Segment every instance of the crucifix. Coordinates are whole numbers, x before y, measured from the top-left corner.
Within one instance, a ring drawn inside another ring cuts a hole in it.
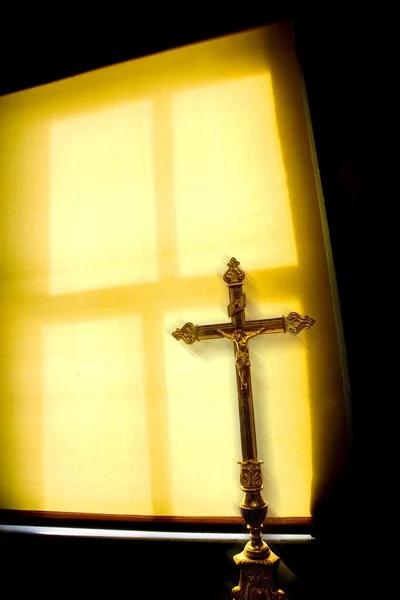
[[[239,261],[232,257],[227,265],[228,269],[223,276],[229,290],[228,314],[231,319],[230,323],[207,325],[196,325],[187,322],[182,328],[178,328],[171,334],[178,340],[182,339],[188,344],[203,340],[225,338],[232,341],[234,346],[239,409],[242,456],[240,471],[241,488],[244,492],[244,497],[240,504],[240,511],[250,533],[250,539],[242,552],[233,558],[240,569],[239,585],[233,588],[232,595],[235,600],[247,600],[251,598],[259,598],[263,600],[276,600],[285,598],[285,593],[276,588],[276,573],[280,560],[270,549],[262,538],[263,523],[267,515],[268,505],[260,493],[263,488],[261,467],[262,461],[258,460],[257,451],[255,423],[251,383],[250,360],[248,340],[257,335],[288,332],[296,336],[302,329],[311,327],[315,321],[307,316],[303,317],[293,311],[287,316],[275,318],[246,321],[245,315],[246,297],[242,289],[245,273],[240,267]]]

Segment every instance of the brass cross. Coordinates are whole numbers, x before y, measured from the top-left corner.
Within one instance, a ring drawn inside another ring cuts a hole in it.
[[[182,328],[178,328],[171,334],[178,340],[182,339],[188,344],[209,339],[226,338],[233,341],[234,346],[239,408],[241,441],[242,453],[240,483],[245,495],[240,505],[241,512],[250,532],[250,541],[246,546],[243,556],[239,555],[234,560],[242,566],[243,561],[262,561],[267,567],[275,566],[279,560],[270,550],[267,544],[262,540],[261,529],[267,514],[268,505],[259,492],[263,489],[261,467],[262,461],[258,460],[253,402],[252,394],[248,340],[252,337],[263,334],[288,333],[296,335],[304,328],[308,329],[316,322],[308,316],[303,317],[294,311],[283,317],[246,321],[245,315],[246,297],[242,288],[246,273],[240,268],[240,264],[235,258],[231,258],[223,278],[229,289],[228,315],[231,319],[230,323],[207,325],[196,325],[187,322]],[[245,591],[235,587],[234,596],[239,598]],[[245,580],[249,572],[248,566],[242,570]],[[266,582],[271,578],[267,574]]]

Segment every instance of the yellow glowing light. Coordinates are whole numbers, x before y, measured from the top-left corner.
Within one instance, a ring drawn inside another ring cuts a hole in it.
[[[181,276],[207,274],[207,265],[225,252],[229,253],[234,239],[235,253],[248,268],[273,268],[297,264],[297,259],[290,205],[275,113],[272,83],[268,72],[260,75],[192,89],[176,95],[173,99],[175,196],[178,234],[179,266]],[[199,251],[204,260],[198,261]]]
[[[51,146],[50,223],[51,293],[56,294],[157,279],[155,211],[151,109],[150,102],[140,101],[135,103],[83,116],[76,116],[54,124],[51,133]]]
[[[43,332],[44,376],[43,423],[44,496],[44,509],[51,510],[102,512],[105,506],[113,512],[122,513],[131,505],[138,514],[151,512],[150,477],[149,467],[142,345],[143,333],[141,319],[137,316],[46,327]]]
[[[233,515],[237,513],[239,487],[237,462],[240,458],[240,441],[233,353],[229,343],[224,344],[224,340],[215,340],[189,346],[179,344],[169,333],[182,317],[183,313],[167,315],[164,325],[165,334],[164,341],[168,411],[168,426],[173,444],[171,448],[171,463],[175,465],[170,478],[175,514],[192,514],[196,509],[204,515],[223,514]],[[193,319],[200,323],[219,322],[227,320],[217,308],[207,310],[199,306],[191,308]]]
[[[260,336],[251,340],[253,381],[253,390],[258,421],[257,432],[260,458],[265,462],[263,466],[265,494],[268,499],[270,516],[289,514],[295,516],[308,515],[310,511],[310,500],[313,471],[312,466],[312,436],[309,387],[308,381],[307,344],[298,336],[286,335]],[[275,316],[281,313],[288,314],[293,310],[302,313],[302,308],[299,302],[294,300],[274,304],[260,303],[257,307],[259,312],[269,317]]]

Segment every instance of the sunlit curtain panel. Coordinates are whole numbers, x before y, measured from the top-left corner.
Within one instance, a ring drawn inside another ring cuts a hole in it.
[[[227,322],[228,291],[222,279],[229,258],[237,257],[246,273],[247,319],[277,317],[295,311],[312,316],[317,324],[303,336],[275,335],[256,337],[250,344],[259,457],[263,460],[264,494],[272,517],[307,517],[339,467],[346,448],[346,411],[332,287],[326,256],[329,240],[323,234],[323,207],[319,202],[301,79],[289,25],[277,24],[208,41],[113,66],[0,98],[1,321],[0,354],[0,508],[10,509],[192,518],[239,517],[240,490],[238,461],[241,455],[235,371],[232,348],[226,340],[211,340],[187,346],[171,337],[171,332],[187,321],[210,324]]]

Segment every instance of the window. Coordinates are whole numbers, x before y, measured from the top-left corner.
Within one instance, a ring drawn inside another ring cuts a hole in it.
[[[318,323],[310,336],[256,338],[251,344],[259,455],[264,461],[264,479],[271,516],[308,516],[312,492],[336,468],[340,434],[344,427],[344,403],[329,281],[299,77],[289,27],[275,25],[132,61],[0,99],[3,162],[2,195],[5,199],[3,261],[5,268],[2,357],[3,371],[2,440],[3,508],[77,512],[175,516],[233,516],[238,515],[240,441],[232,350],[225,341],[204,342],[190,348],[177,344],[170,333],[186,321],[208,323],[225,321],[228,299],[222,276],[229,258],[235,255],[246,272],[247,318],[274,317],[294,310],[312,315]]]

